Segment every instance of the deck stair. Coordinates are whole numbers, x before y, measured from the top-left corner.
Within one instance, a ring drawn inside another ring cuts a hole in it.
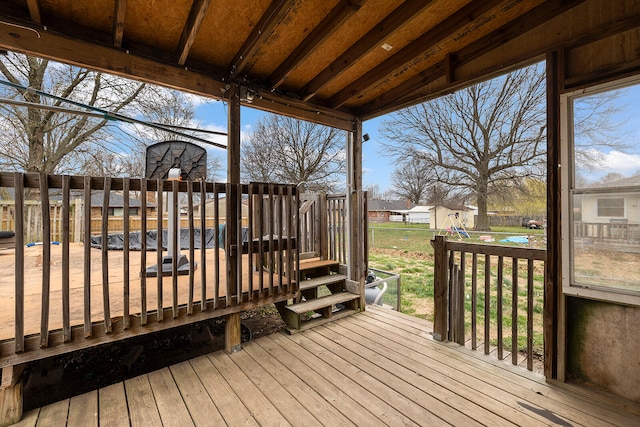
[[[296,299],[282,302],[276,305],[281,316],[287,325],[287,332],[296,333],[327,322],[359,312],[360,296],[346,290],[346,284],[347,276],[339,273],[340,267],[338,261],[312,259],[300,261],[300,291]]]

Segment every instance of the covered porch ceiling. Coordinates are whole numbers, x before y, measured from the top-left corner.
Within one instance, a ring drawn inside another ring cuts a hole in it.
[[[573,88],[622,73],[637,72],[640,63],[638,52],[624,60],[598,55],[598,41],[615,38],[637,38],[640,8],[634,1],[572,0],[482,0],[143,0],[95,0],[88,2],[65,0],[7,0],[0,3],[0,48],[42,56],[211,97],[223,99],[230,84],[242,85],[243,104],[352,131],[356,119],[364,121],[429,99],[543,57],[552,50],[567,58],[563,87]]]

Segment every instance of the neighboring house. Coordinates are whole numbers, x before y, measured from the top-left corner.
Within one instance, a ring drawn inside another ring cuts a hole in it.
[[[407,200],[393,200],[373,199],[368,201],[368,216],[369,222],[375,223],[388,222],[406,222],[408,211],[416,205]]]
[[[441,206],[434,206],[430,211],[430,229],[441,230],[453,227],[471,229],[475,227],[475,210],[471,207],[464,206],[459,207]]]
[[[430,224],[431,211],[435,206],[415,206],[407,212],[407,222],[411,223],[424,224]]]
[[[109,196],[108,216],[113,217],[120,217],[124,216],[124,198],[122,194],[114,192],[111,192]],[[103,203],[104,200],[102,191],[91,195],[91,218],[102,217]],[[131,195],[129,202],[129,215],[134,216],[139,216],[141,213],[142,202]],[[147,215],[155,215],[157,209],[154,203],[147,202],[146,207]]]
[[[213,199],[210,199],[205,202],[206,210],[206,216],[212,218],[214,217],[214,213],[215,205]],[[221,197],[218,202],[219,214],[221,218],[224,218],[226,214],[226,198]],[[241,215],[243,219],[243,223],[248,217],[249,210],[248,207],[248,201],[243,199],[242,204],[242,208]],[[201,215],[201,204],[194,206],[194,215]]]
[[[640,224],[640,191],[637,186],[640,186],[640,175],[639,175],[607,183],[605,188],[601,191],[588,189],[589,191],[575,197],[573,201],[574,213],[575,220],[590,223],[599,223]]]

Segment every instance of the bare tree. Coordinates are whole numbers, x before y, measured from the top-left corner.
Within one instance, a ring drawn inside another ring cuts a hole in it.
[[[243,179],[247,181],[292,183],[300,186],[305,191],[333,191],[342,184],[345,169],[344,154],[344,143],[346,139],[344,132],[316,124],[287,117],[269,114],[258,122],[254,131],[246,137],[242,144],[242,169]]]
[[[3,169],[32,172],[143,176],[145,146],[156,138],[170,139],[166,135],[177,136],[148,127],[143,129],[116,120],[124,115],[156,123],[171,125],[194,125],[194,108],[185,95],[179,92],[47,60],[14,53],[10,53],[0,58],[0,96],[15,103],[0,103],[0,164]],[[219,158],[208,155],[214,170],[220,170]],[[190,132],[183,132],[186,137]]]
[[[72,171],[78,168],[78,161],[93,143],[99,144],[102,151],[117,152],[113,139],[105,130],[114,123],[107,117],[97,118],[86,115],[75,115],[64,112],[39,108],[2,104],[2,134],[0,138],[0,147],[4,155],[3,164],[15,170],[50,173]],[[106,110],[116,114],[122,112],[128,107],[136,107],[147,85],[88,70],[52,62],[48,60],[13,53],[9,53],[0,59],[0,73],[6,80],[0,87],[0,96],[29,103],[64,108],[73,107],[64,100],[70,100],[100,110]]]
[[[392,143],[385,144],[387,152],[399,158],[417,158],[436,173],[437,181],[450,188],[457,188],[473,193],[477,199],[478,213],[477,230],[488,230],[487,199],[491,193],[506,188],[502,183],[516,182],[525,177],[539,178],[543,176],[546,151],[545,75],[543,66],[539,64],[518,70],[496,79],[484,82],[430,102],[402,110],[383,123],[382,132]],[[600,152],[593,147],[624,149],[624,139],[613,134],[620,134],[620,126],[611,120],[621,107],[611,102],[615,97],[615,93],[603,93],[576,106],[576,132],[584,137],[576,146],[576,159],[584,163],[598,164]]]
[[[477,196],[478,214],[477,230],[489,230],[487,214],[487,198],[492,186],[502,181],[535,174],[534,164],[542,161],[545,153],[545,75],[540,66],[534,66],[518,70],[500,78],[478,84],[442,98],[400,111],[382,125],[385,137],[400,144],[388,144],[387,148],[393,154],[417,159],[434,173],[438,182],[451,187],[471,190]]]
[[[394,194],[403,199],[409,199],[412,203],[417,204],[428,199],[430,187],[436,182],[436,177],[432,170],[427,164],[420,159],[415,157],[410,157],[399,163],[392,173],[391,178]]]

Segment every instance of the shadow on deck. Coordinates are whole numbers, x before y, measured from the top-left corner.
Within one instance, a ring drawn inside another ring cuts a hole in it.
[[[432,340],[430,323],[382,308],[367,308],[366,312],[346,318],[291,336],[277,333],[249,342],[242,351],[231,355],[215,352],[25,413],[19,426],[58,425],[92,425],[126,426],[131,425],[264,425],[466,425],[549,425],[624,426],[640,424],[640,404],[573,386],[546,382],[543,376],[476,353],[454,343],[440,343]]]

